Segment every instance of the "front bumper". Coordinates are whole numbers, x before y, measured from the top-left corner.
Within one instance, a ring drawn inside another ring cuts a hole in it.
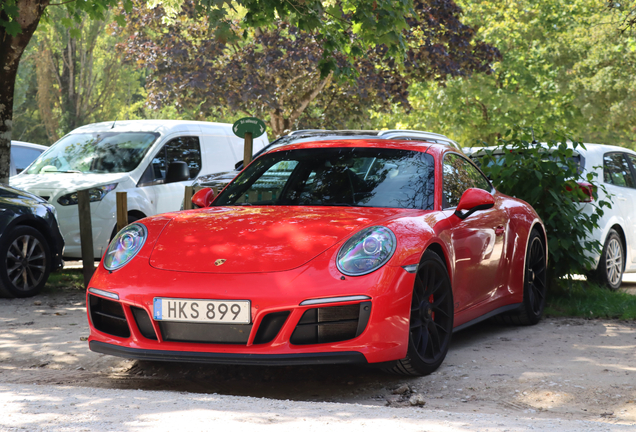
[[[405,358],[408,344],[408,325],[414,275],[397,266],[387,266],[366,276],[342,278],[333,261],[325,257],[300,268],[284,272],[243,274],[225,274],[191,273],[162,270],[151,267],[146,260],[134,260],[121,270],[110,273],[100,265],[89,287],[118,294],[118,301],[87,292],[88,315],[90,326],[89,348],[97,352],[136,359],[216,363],[281,365],[286,364],[376,363]],[[196,336],[188,339],[189,327],[167,329],[164,322],[153,319],[153,301],[155,297],[222,300],[245,299],[251,301],[251,323],[238,330],[227,324],[190,324]],[[354,324],[348,315],[348,322],[330,322],[335,318],[327,318],[326,338],[321,338],[319,326],[326,324],[320,320],[318,309],[324,309],[324,316],[334,316],[333,311],[338,307],[348,313],[360,309],[360,316]],[[345,298],[364,295],[365,299],[346,300],[335,303],[319,303],[322,298]],[[112,315],[113,330],[99,322],[101,312]],[[339,326],[353,328],[347,337],[338,339]],[[220,339],[204,341],[206,334],[221,334]],[[300,304],[306,301],[317,299],[319,304]],[[313,324],[306,318],[316,310]],[[279,316],[283,317],[277,326],[272,324]],[[107,305],[98,310],[97,303]],[[311,334],[315,327],[316,339]]]

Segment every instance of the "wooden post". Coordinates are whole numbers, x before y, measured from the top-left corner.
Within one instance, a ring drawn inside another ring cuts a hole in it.
[[[188,210],[193,209],[192,197],[194,193],[193,186],[186,186],[185,188],[184,203],[184,210]]]
[[[127,204],[127,192],[116,192],[116,200],[117,222],[117,232],[121,231],[124,227],[128,225]]]
[[[252,133],[250,132],[246,132],[244,138],[244,152],[243,167],[245,167],[252,161],[253,145],[253,140]]]
[[[87,289],[90,280],[94,272],[95,268],[93,245],[92,228],[90,206],[90,199],[88,190],[80,190],[78,193],[78,203],[79,221],[81,248],[81,252],[83,267],[84,284]]]

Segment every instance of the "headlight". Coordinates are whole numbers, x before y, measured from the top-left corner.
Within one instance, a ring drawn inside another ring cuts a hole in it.
[[[101,201],[105,197],[107,193],[111,191],[117,187],[117,183],[111,184],[88,189],[89,194],[90,202],[94,202]],[[78,192],[72,192],[74,193],[67,194],[58,198],[57,202],[63,206],[74,205],[78,204]]]
[[[111,242],[107,250],[104,260],[104,267],[108,270],[116,270],[126,265],[139,252],[143,245],[147,236],[147,231],[145,226],[139,223],[134,223],[127,226],[116,235]]]
[[[397,242],[396,237],[390,229],[382,226],[373,226],[365,229],[359,232],[352,237],[343,245],[338,253],[337,260],[337,267],[344,274],[350,276],[358,276],[370,273],[376,270],[385,264],[391,257],[395,251]]]

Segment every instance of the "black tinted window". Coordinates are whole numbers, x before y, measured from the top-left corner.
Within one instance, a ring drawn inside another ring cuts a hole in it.
[[[492,187],[486,178],[466,159],[454,153],[447,153],[444,158],[443,167],[443,190],[444,208],[451,208],[457,206],[464,191],[470,188],[479,188],[491,192]]]
[[[292,205],[325,206],[333,205],[425,209],[433,209],[434,191],[434,165],[432,156],[418,152],[389,149],[357,148],[331,148],[327,149],[309,149],[274,152],[261,156],[231,183],[215,202],[216,205]]]
[[[179,161],[183,161],[187,163],[190,171],[191,180],[197,176],[201,168],[201,151],[198,137],[179,137],[168,142],[155,156],[152,161],[151,165],[146,171],[140,181],[142,183],[165,179],[167,169],[170,162]]]
[[[603,167],[604,181],[607,183],[623,187],[634,188],[634,182],[630,168],[627,161],[624,157],[623,153],[617,153],[608,153],[604,155],[603,162]]]

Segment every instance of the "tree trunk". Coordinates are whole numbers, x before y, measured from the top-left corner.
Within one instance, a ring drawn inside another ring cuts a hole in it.
[[[21,28],[21,32],[14,37],[7,33],[5,27],[0,26],[0,183],[8,183],[10,167],[10,148],[12,129],[13,105],[15,83],[20,59],[38,25],[40,19],[45,8],[49,4],[49,0],[17,0],[19,15],[17,21]],[[7,20],[7,17],[0,14],[0,19]]]

